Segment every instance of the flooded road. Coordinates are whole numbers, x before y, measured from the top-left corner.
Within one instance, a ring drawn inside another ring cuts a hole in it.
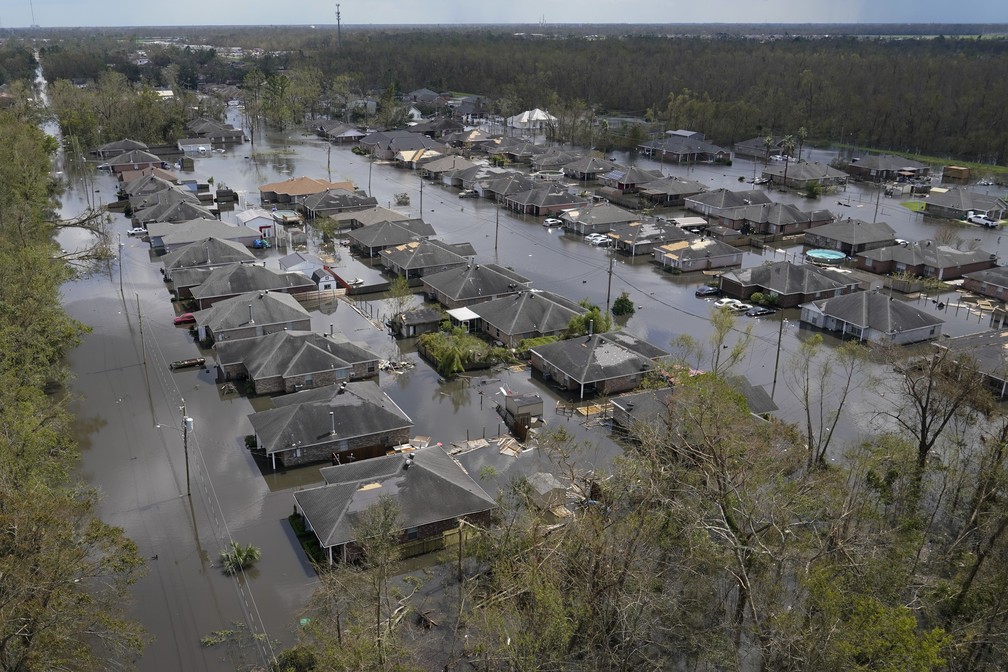
[[[277,645],[292,643],[299,611],[317,582],[285,519],[293,510],[292,490],[320,483],[317,466],[274,472],[248,455],[242,439],[252,431],[247,416],[266,402],[222,392],[211,369],[169,370],[169,362],[201,355],[188,330],[171,325],[175,312],[146,241],[127,236],[128,219],[113,212],[111,230],[122,234],[121,257],[107,272],[66,284],[63,295],[68,312],[94,329],[71,355],[84,477],[102,492],[101,516],[124,528],[149,560],[149,573],[135,586],[133,612],[154,638],[137,666],[145,670],[228,670],[269,659]],[[196,173],[179,175],[229,186],[240,193],[241,206],[258,206],[258,185],[301,175],[323,178],[347,179],[365,190],[369,181],[380,204],[391,205],[396,193],[410,192],[412,207],[398,209],[429,221],[446,242],[472,242],[481,262],[497,262],[530,277],[534,287],[605,305],[609,279],[607,250],[590,247],[577,237],[542,227],[538,219],[517,217],[482,200],[459,200],[453,191],[426,184],[421,208],[419,180],[414,173],[378,164],[310,136],[257,137],[254,160],[250,144],[196,159]],[[312,329],[322,332],[331,328],[366,344],[385,358],[408,358],[418,366],[401,374],[382,374],[380,385],[415,422],[414,433],[446,444],[495,435],[501,430],[494,408],[503,387],[516,392],[537,392],[544,397],[546,426],[562,424],[587,445],[578,463],[584,469],[603,464],[620,450],[603,428],[555,412],[557,394],[524,371],[504,371],[446,383],[414,354],[342,300],[312,312]],[[692,296],[703,276],[662,274],[646,259],[615,258],[611,298],[627,290],[638,308],[624,328],[664,348],[683,332],[703,340],[709,331],[710,302]],[[797,311],[754,321],[754,341],[738,372],[770,390],[779,333],[782,365],[808,333],[797,328]],[[475,476],[492,466],[484,485],[490,493],[514,474],[550,468],[548,457],[533,450],[514,458],[483,448],[460,458]],[[710,187],[742,188],[737,177],[751,177],[754,164],[741,160],[731,167],[662,168],[664,172],[697,180]],[[774,198],[808,209],[850,199],[849,212],[871,221],[877,192],[851,185],[847,191],[811,202],[799,196],[775,193]],[[903,239],[932,236],[939,226],[882,197],[877,218],[889,222]],[[261,548],[263,557],[249,574],[232,579],[221,572],[217,556],[230,539]],[[81,184],[72,184],[64,199],[64,215],[80,213],[90,195]],[[859,411],[869,408],[870,398],[860,395],[844,428],[845,438],[855,438],[863,427]],[[779,381],[775,398],[784,418],[797,419],[797,404]],[[983,324],[944,314],[950,335],[981,330]],[[238,633],[229,643],[205,649],[199,640],[214,631],[230,629]],[[967,229],[989,251],[1003,253],[998,232]],[[116,189],[112,176],[95,176],[95,195],[108,203]],[[187,442],[191,496],[186,496],[186,448],[182,429],[183,405],[195,424]],[[746,267],[797,252],[746,252]],[[376,316],[389,310],[380,297],[368,297],[357,307]],[[86,242],[67,231],[59,238],[63,249],[73,250]],[[285,250],[271,250],[266,260],[273,269]],[[265,643],[241,636],[241,632],[266,633]],[[235,221],[233,212],[224,212],[224,221]]]

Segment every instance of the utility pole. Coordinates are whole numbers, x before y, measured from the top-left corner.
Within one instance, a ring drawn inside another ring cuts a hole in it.
[[[141,345],[143,353],[143,362],[146,366],[146,356],[145,341],[142,322],[142,316],[139,297],[138,293],[135,294],[136,297],[138,314],[139,328],[141,339]]]
[[[374,153],[373,148],[370,154],[369,165],[368,188],[368,195],[373,196],[371,189],[371,181],[372,171],[374,159]]]
[[[121,239],[121,233],[118,234],[119,260],[119,277],[120,293],[124,300],[123,279],[122,269],[124,257],[124,245]]]
[[[608,279],[607,293],[606,308],[606,315],[608,315],[610,310],[611,289],[612,273],[613,268],[614,254],[610,248],[609,258]]]
[[[776,353],[774,372],[771,395],[771,400],[773,400],[777,381],[782,335],[785,319],[781,318],[779,325],[779,330]]]
[[[873,217],[873,223],[877,223],[877,217],[879,208],[879,204],[881,195],[883,188],[883,184],[880,180],[878,187],[879,186],[877,193],[874,216]]]
[[[186,415],[186,405],[183,398],[181,409],[183,417],[182,422],[183,426],[186,476],[187,496],[191,497],[190,476],[188,445],[188,435],[193,426],[193,419]]]
[[[495,194],[496,214],[495,239],[495,255],[498,249],[499,231],[499,214],[500,210],[499,207],[500,203]]]
[[[424,183],[422,175],[420,175],[420,200],[419,204],[420,218],[424,217],[423,216],[423,191]]]

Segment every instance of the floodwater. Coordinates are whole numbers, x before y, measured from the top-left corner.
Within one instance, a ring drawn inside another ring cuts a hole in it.
[[[187,329],[172,326],[174,310],[146,241],[126,236],[127,218],[113,212],[111,227],[122,234],[121,257],[105,272],[66,284],[63,298],[70,314],[94,329],[71,355],[82,458],[81,475],[102,492],[101,517],[124,528],[149,560],[149,571],[134,589],[132,611],[153,637],[137,666],[145,670],[229,670],[260,662],[294,640],[298,614],[317,582],[285,519],[293,510],[292,490],[320,483],[317,466],[274,472],[245,451],[242,438],[252,430],[246,416],[269,403],[222,392],[211,370],[169,370],[169,362],[201,354]],[[459,200],[453,191],[429,184],[422,188],[416,174],[388,166],[297,133],[257,139],[254,152],[250,144],[197,158],[195,174],[182,174],[238,190],[242,207],[258,205],[257,188],[261,184],[302,175],[348,180],[374,194],[383,205],[392,205],[395,193],[408,192],[413,200],[407,214],[424,217],[447,242],[471,241],[478,253],[477,262],[498,262],[531,278],[534,286],[603,305],[625,289],[639,308],[624,328],[664,348],[683,332],[703,341],[709,332],[710,302],[692,296],[704,276],[663,274],[645,259],[616,258],[609,288],[608,251],[588,246],[578,237],[542,227],[537,218],[515,216],[483,200]],[[377,318],[389,310],[380,297],[365,297],[356,310],[344,300],[325,304],[312,313],[312,328],[320,332],[332,328],[365,343],[383,357],[411,359],[418,366],[401,374],[381,374],[380,385],[415,422],[414,433],[445,444],[496,435],[502,430],[494,408],[504,389],[542,394],[547,426],[563,424],[585,445],[577,457],[581,470],[603,465],[620,450],[601,426],[554,412],[558,394],[523,371],[502,371],[446,383],[411,351],[410,343],[397,343],[360,313]],[[798,329],[796,310],[753,321],[754,341],[737,371],[770,390],[778,342],[782,367],[808,332]],[[549,457],[531,450],[514,459],[485,447],[460,458],[475,476],[492,466],[484,485],[491,493],[515,474],[552,468]],[[814,204],[798,196],[775,194],[776,200],[796,200],[803,208],[824,207],[872,220],[877,192],[853,185]],[[666,174],[677,174],[715,187],[741,188],[738,177],[751,178],[753,163],[741,160],[731,167],[662,167]],[[939,226],[882,197],[877,218],[889,222],[904,239],[931,237]],[[217,556],[229,540],[260,547],[263,557],[252,571],[234,579],[221,572]],[[98,174],[92,188],[72,183],[63,201],[66,216],[80,212],[89,197],[108,203],[116,190],[112,176]],[[268,634],[265,644],[240,636],[231,643],[205,649],[199,639],[221,629]],[[860,416],[872,402],[860,394],[840,431],[851,439],[865,428]],[[797,419],[797,404],[780,380],[774,395],[783,417]],[[943,314],[951,335],[983,329],[975,320]],[[991,252],[1003,252],[998,232],[963,230]],[[795,254],[796,250],[746,253],[746,266]],[[58,242],[71,251],[85,244],[79,233],[65,232]],[[183,431],[183,404],[194,425],[191,433]],[[285,250],[273,249],[266,256],[272,268]],[[829,154],[813,151],[814,159],[829,160]]]

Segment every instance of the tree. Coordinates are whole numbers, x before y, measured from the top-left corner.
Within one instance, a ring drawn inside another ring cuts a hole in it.
[[[684,334],[673,340],[673,347],[679,351],[682,364],[700,369],[704,368],[718,376],[722,376],[742,359],[747,351],[752,337],[752,325],[748,324],[743,330],[736,329],[736,316],[730,309],[716,306],[711,313],[712,331],[706,344],[700,342],[688,334]],[[728,340],[735,331],[739,333],[733,344],[729,344]]]
[[[938,348],[932,353],[923,357],[896,358],[894,366],[895,377],[887,392],[886,406],[881,407],[878,412],[881,417],[887,419],[912,439],[916,448],[918,473],[923,473],[929,456],[951,422],[958,417],[973,417],[986,415],[992,408],[993,398],[986,386],[985,378],[974,360],[968,356],[955,354],[948,348]]]
[[[630,315],[634,314],[635,310],[635,305],[627,292],[623,291],[613,304],[612,313],[617,316]]]
[[[232,540],[229,545],[221,552],[220,559],[224,573],[232,576],[250,567],[260,559],[261,555],[260,549],[250,544],[244,546]]]
[[[566,337],[571,338],[586,335],[590,333],[604,333],[610,330],[612,326],[612,318],[607,314],[603,314],[601,308],[585,299],[578,303],[587,311],[571,318],[566,331]]]
[[[68,266],[54,252],[56,188],[50,176],[50,159],[57,146],[34,124],[16,120],[10,112],[0,112],[0,237],[0,274],[5,280],[0,307],[0,433],[0,670],[76,670],[113,669],[128,666],[143,646],[142,629],[125,617],[129,588],[143,573],[143,561],[123,531],[96,519],[97,493],[78,484],[73,477],[77,455],[72,418],[67,409],[69,395],[46,393],[60,388],[67,378],[65,355],[87,329],[67,315],[60,302],[60,285],[70,276]]]
[[[405,312],[409,308],[413,301],[414,297],[413,291],[405,277],[398,274],[390,283],[388,293],[388,300],[393,319],[397,318]]]
[[[785,384],[799,402],[804,413],[806,444],[808,451],[808,468],[815,466],[825,466],[828,449],[852,387],[862,373],[865,351],[856,341],[848,341],[833,352],[823,352],[823,337],[817,334],[811,338],[801,342],[798,350],[791,358],[785,374]]]
[[[800,162],[802,159],[802,149],[808,134],[808,132],[804,125],[799,128],[797,135],[798,137],[798,161]]]
[[[793,153],[795,145],[794,137],[790,134],[785,136],[782,142],[782,150],[785,160],[785,166],[783,176],[783,185],[786,189],[787,183],[787,175],[792,152]]]

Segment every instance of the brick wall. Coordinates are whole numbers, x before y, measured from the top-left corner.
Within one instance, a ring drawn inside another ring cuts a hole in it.
[[[288,450],[277,454],[278,460],[286,467],[325,461],[330,463],[334,452],[341,461],[348,461],[351,454],[357,460],[384,455],[395,445],[405,444],[409,442],[410,427],[358,437],[344,441],[327,441],[300,449],[300,455],[296,455],[294,450]]]

